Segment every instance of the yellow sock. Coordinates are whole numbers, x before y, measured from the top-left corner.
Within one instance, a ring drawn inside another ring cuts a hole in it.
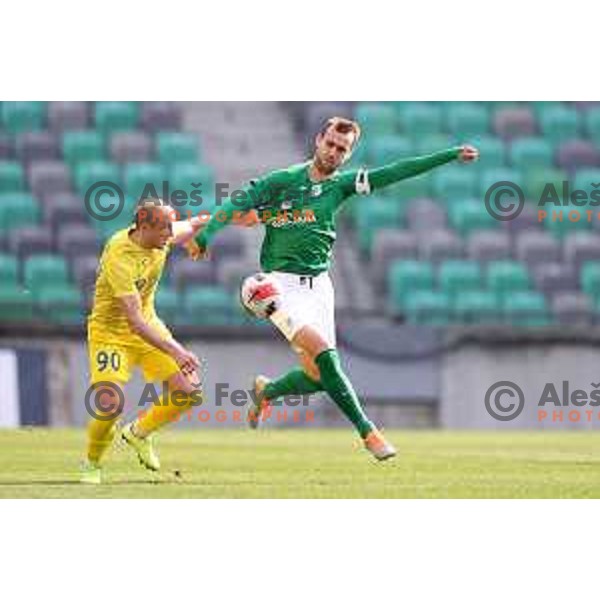
[[[88,447],[87,454],[89,462],[99,463],[102,457],[111,444],[114,438],[116,430],[115,426],[118,415],[115,419],[107,420],[94,419],[90,420],[87,430],[88,436]]]
[[[184,403],[182,399],[178,403],[185,404],[181,407],[169,402],[163,405],[163,396],[161,395],[159,399],[160,401],[158,405],[153,405],[150,410],[140,415],[133,425],[134,432],[141,437],[146,437],[164,425],[169,423],[176,422],[181,414],[188,411],[191,407],[190,404],[192,400]]]

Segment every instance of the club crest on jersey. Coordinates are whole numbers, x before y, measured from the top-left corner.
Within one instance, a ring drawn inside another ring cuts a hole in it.
[[[311,189],[311,193],[310,191],[312,197],[319,197],[322,193],[322,185],[320,184],[314,184]]]
[[[281,209],[286,210],[288,210],[292,208],[292,202],[290,200],[282,202],[281,207]]]

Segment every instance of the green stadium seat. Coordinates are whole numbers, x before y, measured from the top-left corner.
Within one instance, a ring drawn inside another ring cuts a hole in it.
[[[388,273],[388,286],[390,303],[390,307],[393,312],[404,308],[406,296],[410,293],[419,290],[432,291],[434,286],[434,271],[431,263],[422,261],[406,260],[402,260],[393,262]]]
[[[126,195],[124,205],[120,213],[107,220],[103,220],[93,219],[93,225],[99,240],[103,243],[107,241],[113,234],[122,229],[129,227],[133,221],[135,210],[137,206],[137,202],[134,197]]]
[[[34,297],[37,297],[38,290],[55,285],[63,286],[69,284],[69,277],[68,266],[65,258],[59,255],[53,255],[45,254],[43,255],[36,255],[29,258],[24,262],[23,269],[24,284],[27,290],[31,291]]]
[[[156,163],[127,164],[124,169],[124,183],[127,194],[138,200],[143,197],[163,197],[163,181],[167,181],[168,177],[166,166]]]
[[[449,324],[451,313],[451,304],[448,295],[444,293],[430,290],[419,290],[417,291],[409,291],[404,301],[404,307],[403,311],[408,323],[417,325],[438,326],[444,326]],[[392,313],[396,315],[399,311],[394,308]]]
[[[436,170],[432,174],[432,189],[434,197],[452,201],[459,199],[466,199],[476,197],[478,188],[478,180],[476,171],[473,169],[465,168],[464,165],[455,165],[446,167]]]
[[[597,146],[600,145],[600,107],[596,108],[593,108],[585,112],[584,123],[585,131],[587,135]]]
[[[12,134],[16,134],[21,132],[34,131],[42,129],[44,125],[46,107],[44,102],[14,101],[6,101],[2,103],[1,112],[1,120],[3,128],[8,132]]]
[[[499,300],[506,296],[518,291],[527,291],[530,287],[530,278],[526,266],[516,261],[505,260],[507,261],[494,261],[489,263],[485,277],[487,289],[495,294]]]
[[[490,133],[490,123],[489,112],[486,107],[479,103],[473,103],[449,102],[446,106],[446,128],[455,138],[465,140],[474,136],[484,136]]]
[[[101,132],[106,134],[118,131],[126,131],[135,129],[137,125],[139,116],[137,103],[133,102],[96,102],[95,117],[96,128]]]
[[[505,297],[503,301],[503,308],[505,317],[508,322],[513,325],[524,326],[543,326],[548,325],[549,321],[545,299],[542,293],[529,291],[517,291]]]
[[[594,210],[586,207],[577,207],[572,205],[563,207],[556,207],[548,205],[544,210],[548,211],[543,223],[545,229],[557,237],[562,238],[566,235],[576,232],[585,231],[589,231],[592,227],[592,222],[588,220],[588,216],[585,210]],[[595,214],[591,216],[595,218]]]
[[[10,161],[0,161],[0,193],[20,191],[24,189],[24,175],[22,166],[19,163]]]
[[[509,153],[511,165],[515,168],[524,170],[534,168],[548,168],[552,167],[553,161],[553,148],[549,142],[541,138],[521,138],[513,141]]]
[[[470,199],[466,200],[457,200],[448,204],[449,222],[454,229],[462,235],[466,236],[476,230],[487,229],[495,229],[499,227],[500,222],[491,216],[488,212],[483,202],[479,200]]]
[[[236,303],[232,294],[225,289],[218,286],[195,286],[186,289],[183,298],[183,302],[186,322],[198,325],[221,325],[230,324],[234,319],[234,315],[237,310],[235,306]]]
[[[469,291],[482,289],[482,274],[479,262],[464,260],[450,260],[441,264],[438,277],[440,289],[451,297],[461,291]]]
[[[360,249],[366,253],[371,247],[376,230],[386,227],[390,228],[399,225],[401,220],[401,212],[402,208],[401,203],[391,199],[374,196],[364,203],[357,203],[355,214],[356,230]]]
[[[399,116],[400,118],[401,131],[405,135],[415,138],[425,135],[438,133],[442,131],[441,109],[437,106],[424,104],[422,105],[414,105],[404,108]]]
[[[121,181],[120,171],[118,166],[112,163],[99,161],[97,162],[89,162],[79,164],[74,167],[74,177],[76,188],[81,194],[85,194],[89,188],[97,183],[104,181],[113,183],[119,185]]]
[[[33,320],[35,316],[32,295],[13,284],[11,285],[0,285],[0,321],[13,323],[14,322],[25,322]]]
[[[596,262],[587,262],[582,265],[580,276],[580,282],[582,290],[587,294],[595,299],[600,301],[600,263]]]
[[[539,111],[539,123],[542,134],[545,139],[554,144],[573,139],[578,138],[580,134],[579,114],[576,109],[562,105],[555,105],[542,108]]]
[[[33,295],[35,303],[37,307],[48,321],[58,324],[75,324],[82,323],[84,319],[84,315],[82,299],[82,294],[78,288],[67,283],[54,283],[37,287]]]
[[[383,104],[379,103],[359,103],[355,109],[355,117],[364,133],[366,138],[377,135],[384,134],[394,134],[397,130],[397,116],[393,107],[388,103]]]
[[[155,304],[157,312],[164,322],[175,322],[178,320],[180,311],[179,294],[174,288],[161,286],[156,293]]]
[[[449,136],[437,133],[438,134],[432,134],[420,136],[414,140],[415,153],[418,155],[426,155],[445,150],[456,145],[456,144],[452,142]]]
[[[547,191],[553,188],[547,188],[548,184],[553,185],[560,199],[562,192],[563,181],[567,180],[568,176],[566,172],[560,169],[546,168],[537,168],[527,171],[524,177],[523,187],[526,197],[534,202],[537,207]],[[548,206],[553,207],[550,204]]]
[[[501,321],[501,311],[497,295],[491,292],[476,290],[460,292],[455,296],[454,303],[455,319],[463,323],[480,324],[497,322]]]
[[[16,286],[18,282],[18,262],[15,256],[4,254],[0,254],[0,286]]]
[[[598,189],[592,186],[600,181],[600,169],[582,169],[578,170],[575,176],[574,183],[575,187],[588,193],[588,196],[594,189]]]
[[[95,131],[73,131],[67,132],[63,135],[63,155],[66,161],[72,167],[78,163],[100,161],[105,161],[106,157],[105,139],[103,135]]]
[[[196,212],[200,210],[210,210],[214,203],[215,193],[215,187],[214,174],[210,166],[204,164],[184,163],[177,163],[172,165],[168,171],[169,186],[171,194],[176,190],[180,190],[186,193],[189,200],[185,203],[181,201],[183,211],[187,208]],[[202,198],[202,202],[199,206],[198,194]],[[230,185],[229,192],[233,191]]]
[[[20,193],[12,194],[0,194],[0,231],[12,231],[18,228],[39,224],[41,217],[41,211],[39,203],[31,194]]]
[[[479,186],[479,191],[482,201],[485,196],[486,192],[495,184],[503,181],[515,183],[521,186],[523,185],[523,178],[521,173],[518,169],[502,168],[488,168],[481,171]]]
[[[505,150],[503,142],[498,138],[491,136],[473,136],[466,139],[464,143],[470,143],[478,148],[480,152],[480,157],[478,163],[478,169],[495,168],[499,168],[505,166]]]
[[[366,154],[366,158],[371,165],[375,167],[380,166],[399,159],[412,157],[414,153],[413,144],[408,138],[392,135],[377,136],[370,140],[365,140]]]
[[[196,135],[185,133],[181,133],[159,132],[156,137],[156,142],[159,161],[164,164],[181,163],[193,163],[198,161],[198,139]]]
[[[384,196],[391,196],[405,200],[428,197],[431,197],[431,177],[429,172],[424,174],[406,179],[398,183],[383,189],[381,192]]]

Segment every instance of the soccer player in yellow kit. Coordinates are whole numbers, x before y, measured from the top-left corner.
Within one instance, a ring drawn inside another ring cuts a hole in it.
[[[92,387],[99,406],[95,407],[96,416],[89,421],[87,457],[82,468],[81,482],[99,484],[102,480],[101,460],[115,437],[119,415],[122,409],[122,387],[130,378],[132,370],[139,365],[147,382],[167,382],[170,397],[177,390],[177,403],[164,399],[139,418],[121,429],[121,436],[136,452],[141,463],[152,471],[160,470],[160,462],[154,449],[151,434],[163,424],[175,419],[178,414],[189,409],[199,398],[198,358],[174,339],[171,333],[154,311],[154,298],[167,256],[174,243],[181,243],[202,226],[198,218],[173,223],[172,209],[156,198],[140,202],[133,225],[114,234],[107,243],[101,256],[97,277],[93,309],[88,321],[88,347]]]

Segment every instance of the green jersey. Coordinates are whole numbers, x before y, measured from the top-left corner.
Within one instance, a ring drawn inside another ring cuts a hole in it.
[[[236,200],[232,197],[216,213],[197,239],[200,246],[207,247],[215,234],[230,221],[235,221],[235,213],[256,209],[266,229],[261,251],[261,269],[266,272],[277,271],[314,276],[329,270],[336,233],[336,214],[344,201],[356,194],[368,194],[372,191],[426,171],[456,159],[460,148],[451,149],[415,159],[403,160],[372,170],[361,169],[335,173],[325,180],[313,182],[309,176],[310,162],[292,166],[286,169],[275,171],[251,183],[250,187]]]

